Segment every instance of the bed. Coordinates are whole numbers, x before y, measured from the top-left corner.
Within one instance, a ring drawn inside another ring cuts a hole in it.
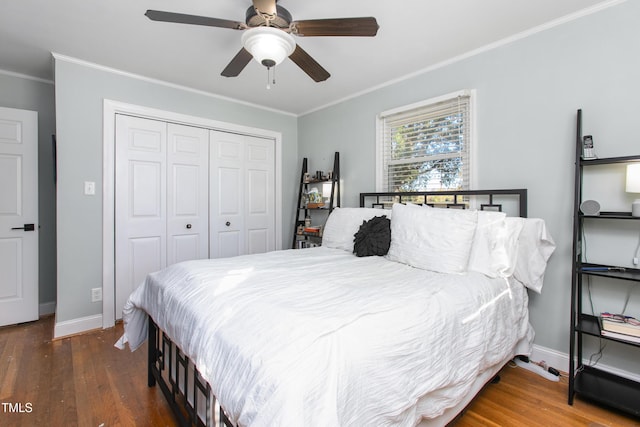
[[[223,259],[186,261],[152,274],[131,294],[123,312],[124,334],[116,345],[123,349],[126,342],[133,351],[149,338],[149,386],[159,383],[181,425],[274,426],[386,426],[445,425],[455,418],[487,382],[516,354],[530,354],[534,333],[528,321],[527,288],[540,293],[547,261],[555,246],[542,220],[506,216],[503,208],[512,208],[526,216],[526,190],[498,190],[486,192],[453,192],[448,200],[431,193],[362,193],[360,208],[335,208],[326,223],[322,247],[279,251]],[[387,221],[390,237],[385,254],[361,254],[357,252],[379,251],[380,231],[362,235],[365,225]],[[353,245],[356,232],[371,244]],[[446,205],[450,209],[434,209],[435,205]]]

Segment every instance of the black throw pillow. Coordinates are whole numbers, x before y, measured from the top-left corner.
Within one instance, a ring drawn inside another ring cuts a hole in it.
[[[390,221],[385,215],[374,217],[368,221],[364,221],[360,227],[358,232],[354,235],[354,252],[358,257],[369,256],[383,256],[387,254],[390,246],[391,234]]]

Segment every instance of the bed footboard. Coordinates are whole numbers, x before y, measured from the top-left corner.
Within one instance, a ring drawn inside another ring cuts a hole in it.
[[[179,425],[183,427],[212,427],[217,426],[234,427],[216,400],[209,385],[202,377],[196,368],[175,343],[161,330],[157,326],[152,318],[148,315],[148,386],[152,387],[158,384],[171,408]]]

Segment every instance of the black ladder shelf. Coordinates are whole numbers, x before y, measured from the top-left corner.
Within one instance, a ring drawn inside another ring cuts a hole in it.
[[[583,363],[584,336],[591,336],[624,344],[640,354],[640,344],[629,340],[623,340],[602,335],[599,313],[583,313],[583,279],[588,276],[620,280],[624,282],[640,282],[640,270],[633,268],[620,269],[615,266],[591,263],[587,263],[583,257],[583,228],[586,221],[596,221],[607,220],[611,221],[611,227],[615,227],[614,221],[639,221],[640,217],[633,217],[630,212],[601,212],[597,215],[587,215],[581,212],[580,207],[582,200],[583,174],[585,168],[594,165],[607,165],[640,162],[640,156],[634,156],[586,159],[582,158],[582,110],[578,110],[576,136],[573,241],[571,297],[571,321],[569,371],[568,404],[572,405],[576,393],[588,399],[640,417],[640,383],[614,374],[593,365]],[[613,285],[622,282],[612,282]]]
[[[297,232],[299,227],[305,227],[305,219],[312,216],[313,212],[325,212],[324,218],[319,215],[315,215],[314,221],[321,220],[323,226],[328,216],[335,207],[340,207],[340,165],[339,152],[335,152],[334,155],[333,167],[331,175],[327,174],[320,176],[311,175],[308,169],[308,160],[305,156],[303,160],[299,184],[298,198],[295,211],[293,232],[292,249],[321,244],[321,235],[304,231],[301,233]],[[305,199],[311,185],[329,183],[331,188],[329,196],[328,204],[321,204],[310,203]]]

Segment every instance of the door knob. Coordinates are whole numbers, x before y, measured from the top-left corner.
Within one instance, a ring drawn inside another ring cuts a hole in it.
[[[192,228],[192,224],[187,224],[186,227],[187,229],[191,229]]]
[[[34,231],[35,229],[35,225],[33,224],[24,224],[24,226],[22,227],[14,227],[10,229],[13,230],[19,230],[30,231]]]
[[[225,224],[228,228],[231,224],[228,220]]]

